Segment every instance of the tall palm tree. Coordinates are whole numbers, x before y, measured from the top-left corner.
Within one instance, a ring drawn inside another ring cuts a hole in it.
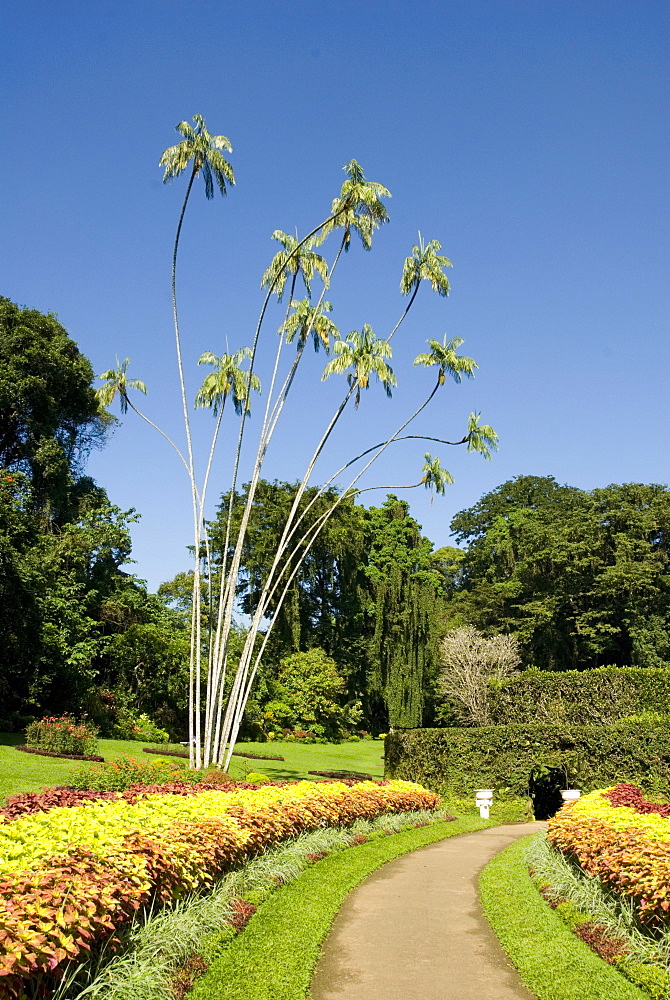
[[[437,251],[441,250],[441,244],[436,240],[432,240],[425,244],[419,232],[419,243],[413,247],[412,255],[405,259],[400,285],[402,295],[411,295],[408,303],[395,326],[387,339],[392,338],[407,315],[415,299],[422,281],[427,279],[436,293],[445,297],[449,294],[450,288],[448,279],[444,273],[444,268],[453,266],[451,262],[446,256],[440,255]]]
[[[329,352],[331,339],[339,338],[339,331],[336,325],[325,313],[332,311],[332,304],[327,301],[322,301],[320,306],[312,306],[308,298],[300,301],[292,300],[290,304],[293,310],[282,325],[279,331],[285,334],[287,343],[291,343],[297,338],[299,348],[303,346],[311,331],[315,350],[323,346]]]
[[[339,197],[332,201],[332,218],[322,231],[324,237],[336,228],[345,228],[344,241],[345,251],[349,248],[352,230],[357,232],[365,249],[370,251],[372,244],[372,237],[376,228],[389,221],[389,215],[381,199],[385,197],[391,197],[390,191],[379,183],[366,180],[363,169],[357,161],[353,159],[344,165],[343,169],[347,175],[347,180],[343,183]]]
[[[417,290],[421,280],[429,280],[433,290],[442,296],[447,296],[450,290],[450,286],[447,276],[443,273],[445,267],[453,267],[452,262],[446,257],[438,253],[442,245],[436,240],[432,240],[425,244],[419,232],[419,243],[413,247],[412,256],[405,259],[400,285],[401,294],[407,295]]]
[[[116,369],[110,369],[99,376],[106,384],[96,390],[96,395],[100,404],[104,407],[110,406],[118,394],[119,398],[121,413],[125,415],[129,405],[134,408],[128,397],[128,388],[147,394],[146,384],[142,380],[128,378],[127,373],[131,358],[126,358],[120,364],[117,357],[117,365]]]
[[[208,351],[200,355],[199,364],[211,364],[215,369],[206,376],[196,397],[195,407],[210,407],[217,418],[205,474],[200,505],[200,534],[204,527],[204,510],[208,483],[226,401],[230,396],[237,416],[250,415],[250,391],[260,392],[261,386],[258,376],[254,373],[240,369],[241,361],[251,359],[251,348],[243,347],[231,355],[226,353],[219,357]],[[208,649],[208,681],[205,714],[205,762],[208,757],[208,746],[211,736],[212,716],[219,693],[216,673],[212,626],[212,588],[211,555],[208,535],[205,528],[204,533],[205,551],[209,570],[207,578],[210,630]],[[226,571],[226,554],[228,550],[230,527],[229,518],[223,550],[222,576]],[[233,499],[231,494],[230,507]]]
[[[129,389],[140,391],[146,395],[147,388],[144,382],[138,379],[129,379],[127,373],[131,358],[127,358],[121,363],[117,362],[117,367],[101,374],[99,378],[104,380],[105,384],[96,390],[96,395],[102,407],[109,407],[118,395],[122,415],[126,414],[129,407],[164,438],[175,451],[188,472],[188,465],[181,451],[171,438],[133,403],[128,394]]]
[[[198,364],[210,364],[215,370],[206,376],[196,396],[195,406],[202,408],[207,407],[212,409],[215,416],[222,410],[229,395],[230,396],[237,414],[241,415],[244,409],[250,414],[250,390],[260,392],[260,380],[256,374],[245,371],[240,368],[241,361],[251,358],[251,348],[243,347],[231,355],[226,353],[219,357],[211,352],[205,352],[200,356]]]
[[[421,483],[428,489],[434,490],[438,495],[444,495],[446,485],[451,485],[454,481],[453,476],[445,469],[441,466],[439,458],[433,458],[430,453],[425,453],[424,458],[424,464],[422,468],[422,476]]]
[[[497,450],[499,441],[498,435],[490,425],[482,425],[480,422],[481,416],[480,412],[471,412],[469,416],[467,434],[463,443],[467,443],[466,451],[481,453],[486,460],[491,460],[491,450]]]
[[[176,127],[176,131],[183,137],[181,142],[164,150],[158,165],[164,167],[163,183],[169,183],[184,172],[190,165],[191,171],[178,222],[173,251],[171,287],[175,338],[187,448],[189,480],[191,484],[195,555],[193,589],[193,611],[191,640],[189,703],[189,739],[191,764],[200,767],[201,760],[200,705],[200,541],[201,513],[196,482],[188,405],[183,368],[176,293],[176,270],[179,242],[184,216],[193,185],[198,174],[202,174],[207,199],[213,199],[215,180],[221,195],[227,195],[226,183],[234,185],[234,173],[222,151],[231,152],[233,147],[224,135],[212,136],[207,129],[203,117],[197,113],[193,118],[194,126],[183,120]]]
[[[278,301],[281,301],[285,283],[289,275],[296,277],[300,274],[304,282],[308,298],[311,298],[311,282],[317,272],[326,286],[328,285],[328,265],[326,259],[313,249],[322,242],[319,238],[309,239],[301,244],[298,238],[285,233],[280,230],[275,230],[271,237],[282,244],[283,249],[277,252],[262,277],[261,288],[272,288],[276,292]]]
[[[442,342],[433,339],[427,340],[432,351],[420,354],[414,359],[414,366],[439,366],[438,380],[440,385],[444,384],[447,372],[457,383],[461,383],[463,376],[467,378],[474,378],[474,373],[478,366],[471,357],[457,355],[456,351],[464,342],[463,338],[455,337],[448,340],[445,334]]]
[[[204,520],[204,507],[208,482],[226,401],[230,396],[237,416],[249,415],[251,411],[250,400],[251,391],[261,392],[261,381],[254,372],[241,370],[240,365],[243,360],[250,360],[252,352],[250,348],[242,347],[232,355],[225,353],[220,357],[210,352],[206,352],[201,355],[198,363],[212,365],[215,370],[206,376],[196,396],[195,408],[210,408],[217,418],[206,469],[200,506],[200,526]]]
[[[195,128],[186,121],[180,122],[174,129],[184,137],[182,141],[164,151],[158,164],[165,167],[164,182],[169,182],[182,174],[191,163],[191,176],[187,198],[194,178],[201,172],[205,183],[205,193],[208,200],[214,197],[214,179],[223,197],[227,194],[226,182],[234,186],[234,174],[231,166],[225,159],[221,151],[232,152],[232,146],[224,135],[212,136],[207,129],[202,115],[196,114],[193,118]]]
[[[395,374],[385,359],[392,356],[392,350],[388,342],[375,336],[369,324],[364,324],[360,333],[355,330],[350,332],[345,340],[336,340],[332,347],[332,352],[335,356],[325,367],[321,378],[324,382],[331,374],[342,374],[352,369],[347,375],[349,386],[356,386],[356,397],[355,406],[358,407],[360,400],[360,390],[368,388],[370,377],[373,373],[384,387],[387,397],[392,395],[392,387],[398,386]]]

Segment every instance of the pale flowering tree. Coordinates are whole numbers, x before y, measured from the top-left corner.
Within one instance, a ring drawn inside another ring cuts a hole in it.
[[[513,674],[521,662],[516,636],[499,634],[488,638],[483,635],[471,624],[449,632],[442,641],[441,648],[443,667],[438,684],[440,690],[452,703],[461,722],[466,725],[474,726],[485,725],[490,722],[488,694],[490,680],[501,680]]]

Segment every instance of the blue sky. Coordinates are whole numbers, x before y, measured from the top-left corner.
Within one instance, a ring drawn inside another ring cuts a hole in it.
[[[435,545],[447,544],[452,515],[513,475],[548,475],[586,489],[619,481],[668,482],[668,4],[662,0],[459,2],[194,2],[7,2],[0,16],[4,45],[0,72],[5,141],[0,166],[4,229],[1,294],[23,305],[55,313],[99,373],[130,355],[132,373],[150,386],[144,410],[167,431],[179,437],[181,424],[169,296],[172,243],[185,182],[163,187],[157,162],[178,121],[201,112],[211,132],[229,136],[237,184],[227,198],[208,203],[198,188],[186,216],[178,273],[184,348],[192,396],[204,371],[195,365],[202,350],[221,352],[249,343],[261,301],[260,277],[274,252],[273,229],[303,233],[323,219],[343,180],[341,164],[353,157],[391,190],[390,224],[379,231],[370,255],[355,246],[338,267],[328,298],[343,334],[366,323],[385,336],[405,304],[397,289],[403,261],[420,233],[439,240],[453,264],[446,301],[424,288],[393,347],[399,387],[391,401],[373,387],[343,421],[315,478],[321,482],[356,451],[383,438],[426,394],[432,377],[410,364],[428,337],[460,336],[480,367],[473,383],[446,386],[415,432],[453,439],[461,436],[471,409],[498,430],[502,446],[491,463],[454,449],[431,447],[457,479],[445,497],[431,502],[426,491],[400,492]],[[164,443],[130,413],[103,451],[93,454],[88,469],[123,510],[135,506],[143,518],[133,531],[135,571],[153,587],[187,565],[190,518],[187,482]],[[269,479],[299,477],[314,439],[341,395],[342,384],[321,383],[322,353],[308,360],[263,472]],[[423,444],[408,442],[384,457],[361,485],[399,485],[419,479]],[[212,498],[228,485],[230,423],[214,474]],[[206,452],[211,416],[194,414],[199,458]],[[273,347],[280,314],[273,310],[265,332],[264,358]]]

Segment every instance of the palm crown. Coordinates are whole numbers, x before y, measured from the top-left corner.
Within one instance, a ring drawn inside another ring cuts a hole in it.
[[[369,386],[370,375],[374,374],[384,387],[388,397],[392,395],[391,389],[397,385],[395,374],[385,359],[392,357],[392,350],[388,341],[376,337],[369,324],[364,324],[361,332],[351,331],[345,340],[338,340],[333,344],[332,351],[335,357],[325,366],[321,381],[333,374],[342,374],[350,368],[354,370],[346,375],[350,386],[357,385],[356,408],[360,401],[360,390]]]
[[[439,458],[433,458],[430,453],[425,453],[424,458],[424,464],[422,470],[422,479],[421,481],[426,488],[433,490],[440,495],[444,495],[446,486],[453,484],[454,480],[451,474],[441,466]]]
[[[146,394],[147,390],[145,383],[140,380],[127,378],[127,370],[131,359],[127,357],[120,365],[118,361],[116,369],[110,369],[98,377],[106,383],[95,392],[99,402],[104,407],[110,406],[118,392],[121,412],[126,414],[129,402],[127,393],[128,389],[134,389]]]
[[[330,302],[324,301],[317,307],[311,305],[309,298],[300,301],[292,300],[290,304],[293,310],[279,329],[279,333],[286,333],[286,343],[290,343],[298,336],[298,347],[302,346],[307,336],[312,333],[314,346],[317,351],[322,344],[328,353],[331,337],[339,340],[339,331],[337,325],[324,313],[332,311],[332,306]]]
[[[467,452],[477,452],[483,455],[485,459],[491,460],[491,450],[497,450],[499,441],[498,435],[490,425],[484,425],[480,424],[481,414],[473,412],[469,415],[468,425],[467,442]]]
[[[345,231],[345,249],[349,248],[351,229],[355,230],[359,235],[365,249],[370,251],[372,243],[372,236],[376,228],[389,221],[389,214],[380,198],[391,197],[390,192],[380,183],[366,180],[361,165],[355,160],[350,160],[343,168],[347,175],[347,179],[342,186],[340,196],[332,202],[332,214],[336,217],[323,230],[324,237],[336,227],[343,227]]]
[[[168,183],[180,175],[192,161],[192,178],[201,172],[205,183],[205,193],[208,200],[214,197],[214,180],[223,196],[227,195],[226,182],[235,185],[233,169],[220,151],[232,152],[232,146],[224,135],[212,136],[208,131],[202,115],[197,114],[192,117],[196,127],[191,126],[187,121],[180,122],[174,129],[184,137],[181,142],[165,150],[158,164],[165,167],[163,182]]]
[[[261,287],[273,287],[279,301],[281,300],[285,283],[289,275],[296,276],[300,273],[306,288],[308,297],[311,297],[311,282],[317,272],[328,288],[328,267],[326,259],[315,251],[314,247],[320,245],[317,239],[308,239],[301,246],[297,237],[275,230],[271,238],[281,243],[284,249],[277,252],[262,278]]]
[[[471,357],[457,355],[456,351],[464,341],[461,337],[454,337],[447,341],[446,334],[441,342],[431,339],[427,340],[432,351],[417,355],[414,361],[414,366],[439,366],[439,381],[440,385],[444,384],[447,371],[457,383],[461,383],[463,376],[473,379],[475,370],[479,367]]]
[[[240,416],[243,412],[250,413],[250,390],[260,392],[261,384],[257,375],[239,368],[241,361],[252,358],[251,348],[243,347],[231,355],[226,353],[219,357],[211,352],[204,352],[197,363],[213,365],[215,370],[206,376],[195,400],[195,407],[211,407],[215,415],[225,404],[227,397],[231,396],[236,413]]]
[[[448,258],[438,253],[442,245],[436,240],[432,240],[425,244],[419,232],[419,243],[413,247],[413,254],[405,259],[400,285],[401,294],[407,295],[416,290],[422,280],[429,280],[433,288],[440,296],[447,296],[451,287],[447,277],[444,273],[444,268],[453,266]]]

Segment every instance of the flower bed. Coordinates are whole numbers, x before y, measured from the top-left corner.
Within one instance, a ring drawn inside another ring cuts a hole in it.
[[[613,788],[593,792],[561,810],[549,823],[548,841],[569,860],[574,862],[588,875],[597,877],[605,888],[621,898],[631,902],[640,921],[651,927],[667,924],[670,920],[670,820],[667,807],[646,801],[640,789],[631,785],[620,785]]]
[[[74,760],[104,763],[104,758],[100,756],[68,753],[62,753],[54,751],[40,749],[23,745],[16,745],[14,749],[26,753],[56,758]]]
[[[226,791],[189,785],[173,793],[136,791],[134,801],[128,801],[128,793],[103,793],[104,797],[26,815],[0,824],[0,998],[18,997],[28,981],[45,974],[57,980],[69,961],[113,936],[141,908],[158,903],[167,904],[187,893],[208,888],[225,873],[288,837],[325,826],[348,826],[357,818],[372,818],[386,813],[436,808],[440,797],[410,782],[321,783],[301,782],[291,785]]]
[[[29,748],[41,751],[50,751],[58,755],[68,755],[85,756],[94,755],[97,747],[98,728],[85,719],[78,721],[70,714],[56,717],[46,717],[31,723],[26,729],[26,743]]]

